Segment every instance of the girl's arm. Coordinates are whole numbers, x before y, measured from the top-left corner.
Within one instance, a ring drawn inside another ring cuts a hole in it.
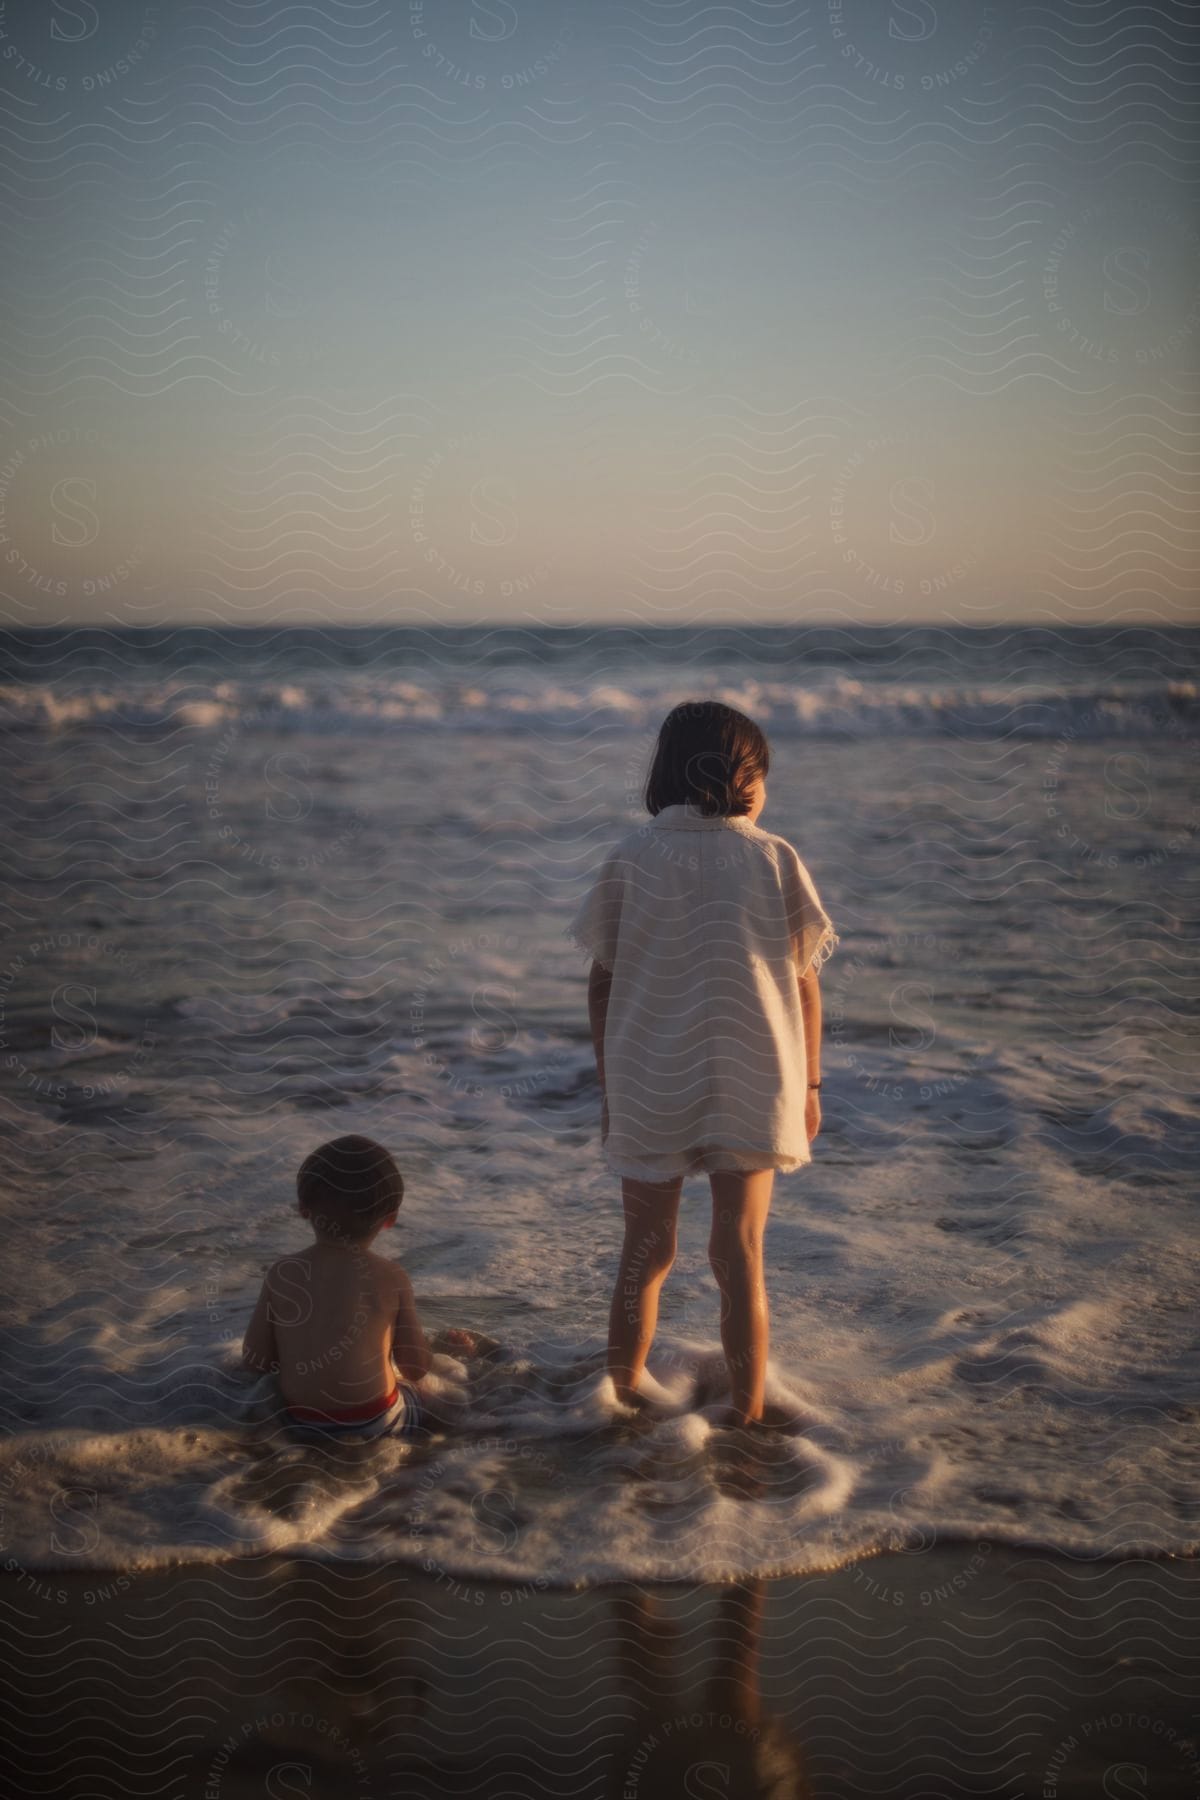
[[[800,996],[804,1025],[807,1067],[807,1078],[810,1083],[821,1080],[821,1057],[822,1011],[819,976],[811,966],[799,980]]]
[[[821,1057],[822,1011],[819,978],[812,965],[799,980],[799,988],[805,1038],[808,1090],[806,1098],[806,1134],[811,1142],[820,1129],[821,1113],[819,1093],[810,1085],[821,1080]]]
[[[612,982],[612,972],[594,960],[590,970],[588,986],[588,1011],[598,1077],[602,1092],[605,1087],[604,1054],[604,1036],[608,1005]]]

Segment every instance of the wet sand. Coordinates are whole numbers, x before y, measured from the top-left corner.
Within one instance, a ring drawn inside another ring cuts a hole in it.
[[[438,1570],[261,1559],[124,1576],[55,1571],[3,1575],[5,1793],[237,1800],[244,1796],[409,1800],[438,1796],[571,1796],[573,1800],[861,1796],[1195,1796],[1200,1794],[1200,1568],[1195,1561],[1074,1561],[977,1541],[880,1556],[830,1573],[723,1586],[608,1586],[579,1591],[458,1580]]]

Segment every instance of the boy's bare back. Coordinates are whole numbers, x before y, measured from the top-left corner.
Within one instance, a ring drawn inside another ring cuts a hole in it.
[[[286,1406],[335,1414],[384,1404],[395,1394],[397,1373],[408,1383],[419,1383],[430,1369],[430,1352],[416,1312],[411,1282],[403,1268],[369,1248],[379,1233],[395,1224],[403,1194],[403,1181],[391,1157],[380,1145],[364,1137],[347,1136],[322,1146],[305,1160],[297,1179],[299,1211],[315,1231],[309,1247],[279,1259],[269,1267],[243,1343],[243,1359],[251,1368],[276,1371]]]
[[[262,1367],[277,1365],[282,1394],[287,1405],[323,1408],[357,1407],[387,1396],[394,1387],[396,1371],[414,1383],[429,1371],[429,1353],[416,1312],[411,1282],[402,1266],[358,1245],[318,1240],[302,1251],[283,1257],[269,1268],[246,1338],[246,1354]]]

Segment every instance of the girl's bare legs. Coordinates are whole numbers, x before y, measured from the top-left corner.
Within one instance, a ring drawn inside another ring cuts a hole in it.
[[[628,1405],[633,1399],[655,1331],[660,1289],[675,1256],[677,1218],[682,1186],[682,1177],[662,1184],[623,1179],[622,1189],[625,1229],[619,1269],[610,1311],[608,1366],[619,1398]]]
[[[763,1264],[763,1244],[774,1179],[773,1168],[747,1173],[714,1173],[709,1175],[714,1207],[709,1249],[710,1262],[722,1294],[720,1332],[730,1377],[733,1423],[744,1424],[762,1417],[768,1341],[768,1313]]]

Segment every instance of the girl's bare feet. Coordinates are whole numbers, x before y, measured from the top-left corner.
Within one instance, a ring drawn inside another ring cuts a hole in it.
[[[713,1429],[717,1430],[755,1428],[761,1427],[763,1423],[761,1416],[751,1418],[742,1410],[731,1404],[715,1409],[709,1416]]]

